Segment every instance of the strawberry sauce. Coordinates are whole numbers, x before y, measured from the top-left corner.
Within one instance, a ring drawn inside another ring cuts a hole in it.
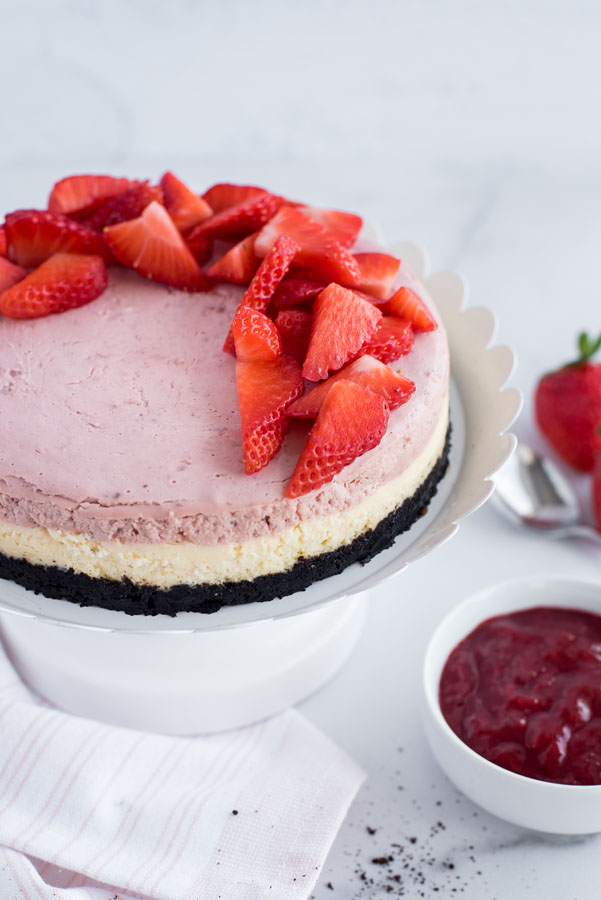
[[[601,616],[573,609],[537,607],[489,619],[482,623],[454,648],[445,665],[440,679],[439,696],[442,713],[453,731],[478,754],[506,769],[534,779],[573,785],[601,784]]]

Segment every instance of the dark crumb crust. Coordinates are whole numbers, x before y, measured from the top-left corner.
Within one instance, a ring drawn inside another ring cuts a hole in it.
[[[184,611],[212,613],[224,606],[266,601],[304,590],[313,583],[339,573],[355,562],[364,564],[392,544],[396,536],[404,532],[425,513],[448,466],[451,431],[449,427],[443,452],[428,476],[413,495],[385,518],[372,530],[361,535],[348,545],[309,559],[300,559],[289,571],[261,576],[251,581],[228,582],[217,585],[182,585],[164,589],[135,584],[127,579],[120,581],[100,579],[56,567],[35,565],[24,560],[0,555],[0,578],[11,580],[36,593],[52,598],[65,599],[83,606],[96,606],[124,612],[131,615],[147,615],[166,614],[172,616]]]

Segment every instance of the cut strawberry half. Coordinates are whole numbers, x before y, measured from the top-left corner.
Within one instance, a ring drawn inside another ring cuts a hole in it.
[[[359,289],[374,297],[383,300],[387,299],[390,295],[401,264],[399,259],[387,254],[379,253],[361,253],[354,256],[360,267],[360,278]]]
[[[5,225],[9,258],[22,267],[33,268],[55,254],[61,252],[100,256],[109,262],[111,258],[101,235],[92,229],[65,216],[37,210],[19,210],[6,216]]]
[[[265,256],[273,246],[278,237],[285,234],[294,239],[300,248],[295,260],[295,264],[309,270],[315,280],[332,281],[351,287],[357,287],[361,276],[358,263],[342,245],[322,226],[308,217],[298,209],[286,206],[279,210],[261,230],[255,243],[255,251],[258,256]]]
[[[383,314],[373,305],[359,297],[352,291],[341,287],[337,284],[330,284],[318,297],[314,306],[313,325],[307,354],[303,368],[303,377],[315,382],[327,378],[329,371],[339,369],[361,349],[374,333]]]
[[[6,235],[6,231],[4,226],[0,226],[0,257],[7,257],[8,253],[7,239]]]
[[[207,236],[213,239],[220,238],[238,240],[258,230],[271,218],[282,203],[282,198],[269,193],[265,191],[238,204],[227,208],[206,219],[192,230],[187,239],[192,252],[196,253],[196,242],[206,240]]]
[[[44,262],[36,269],[12,287],[0,294],[0,313],[9,317],[23,319],[40,317],[58,313],[84,305],[97,298],[105,289],[107,282],[107,273],[104,261],[99,257],[65,253],[59,253]]]
[[[274,294],[273,299],[273,305],[276,310],[284,309],[310,303],[323,291],[326,286],[323,282],[294,278],[288,278],[281,282]]]
[[[389,416],[389,406],[382,397],[359,384],[343,379],[332,385],[326,396],[286,489],[286,497],[293,499],[316,489],[332,480],[336,474],[360,456],[377,446],[386,432]]]
[[[254,245],[256,234],[251,234],[229,250],[206,270],[207,275],[212,279],[237,284],[247,284],[252,280],[258,269],[261,261],[254,253]]]
[[[399,319],[391,316],[384,316],[381,320],[372,336],[364,345],[361,350],[361,355],[369,355],[388,365],[400,357],[409,353],[413,347],[414,339],[413,330],[411,324],[408,320]]]
[[[27,271],[13,263],[4,257],[0,255],[0,293],[11,287],[23,279],[27,275]]]
[[[108,227],[104,232],[104,238],[117,259],[123,264],[136,270],[139,274],[154,280],[188,291],[208,291],[212,285],[194,258],[165,208],[154,200],[144,211],[139,218]]]
[[[71,215],[93,210],[97,203],[139,185],[139,181],[105,175],[78,175],[65,178],[59,181],[54,185],[48,201],[48,210],[56,214]]]
[[[239,307],[249,307],[264,313],[267,308],[275,290],[287,271],[298,249],[296,243],[283,235],[277,241],[268,255],[263,261],[242,298]],[[234,352],[234,346],[232,334],[230,328],[223,347],[224,352]]]
[[[296,207],[311,219],[326,228],[341,245],[348,249],[355,243],[363,225],[363,221],[361,217],[355,214],[336,210],[324,209],[303,205]]]
[[[312,316],[309,312],[297,309],[286,309],[278,312],[275,323],[280,334],[284,353],[293,357],[302,365],[306,356],[311,332]]]
[[[276,359],[282,355],[282,341],[278,330],[271,319],[259,311],[245,307],[240,307],[234,317],[232,323],[232,333],[235,345],[236,358],[241,362]]]
[[[203,195],[203,200],[210,206],[214,213],[218,213],[269,192],[265,189],[260,187],[247,185],[240,185],[228,183],[217,183],[207,190]]]
[[[412,325],[414,332],[429,332],[437,329],[438,325],[434,317],[425,303],[414,291],[406,287],[402,287],[386,302],[385,312],[390,315],[409,320]]]
[[[286,409],[302,392],[302,379],[298,363],[290,357],[282,356],[274,361],[236,362],[236,380],[240,413],[245,470],[247,474],[253,474],[265,466],[280,449],[288,424]]]
[[[106,199],[99,203],[95,210],[81,219],[84,224],[98,231],[102,231],[106,227],[118,224],[139,217],[150,203],[154,201],[163,203],[163,194],[160,187],[144,182],[112,197]]]
[[[212,215],[214,211],[209,204],[172,173],[168,171],[161,177],[160,184],[164,198],[164,204],[176,226],[184,235],[193,228]]]
[[[359,384],[384,398],[392,411],[407,402],[415,390],[414,382],[367,354],[355,360],[297,400],[289,407],[288,414],[294,417],[315,418],[332,386],[341,380],[347,380]]]

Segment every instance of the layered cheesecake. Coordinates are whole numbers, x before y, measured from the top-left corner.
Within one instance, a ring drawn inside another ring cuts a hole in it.
[[[107,287],[92,301],[52,316],[21,318],[0,316],[0,576],[46,596],[138,614],[211,612],[227,605],[269,600],[303,589],[383,550],[423,514],[446,470],[449,445],[449,355],[445,332],[431,298],[406,265],[400,262],[390,293],[404,289],[418,298],[435,323],[427,332],[416,330],[409,350],[387,366],[412,383],[411,394],[398,405],[377,399],[386,411],[386,429],[353,459],[304,488],[291,489],[291,481],[320,422],[325,421],[333,401],[308,417],[287,414],[281,448],[250,475],[241,436],[240,389],[235,370],[242,363],[222,347],[249,286],[212,279],[197,293],[144,277],[134,269],[109,265]],[[375,248],[359,234],[351,249],[355,255]],[[339,386],[353,382],[353,371],[344,379],[348,358],[338,369]],[[353,388],[362,410],[365,387]],[[315,386],[304,380],[304,398]]]

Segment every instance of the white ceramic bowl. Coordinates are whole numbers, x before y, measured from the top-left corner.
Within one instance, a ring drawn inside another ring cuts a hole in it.
[[[452,649],[479,624],[490,617],[534,606],[571,607],[601,614],[601,582],[538,576],[531,576],[497,584],[473,595],[453,610],[440,624],[432,636],[425,658],[423,677],[425,730],[434,756],[449,779],[474,802],[489,812],[509,822],[538,831],[559,834],[583,834],[601,832],[601,785],[585,786],[562,785],[540,781],[513,773],[490,762],[473,751],[454,733],[442,715],[438,695],[441,672]]]

